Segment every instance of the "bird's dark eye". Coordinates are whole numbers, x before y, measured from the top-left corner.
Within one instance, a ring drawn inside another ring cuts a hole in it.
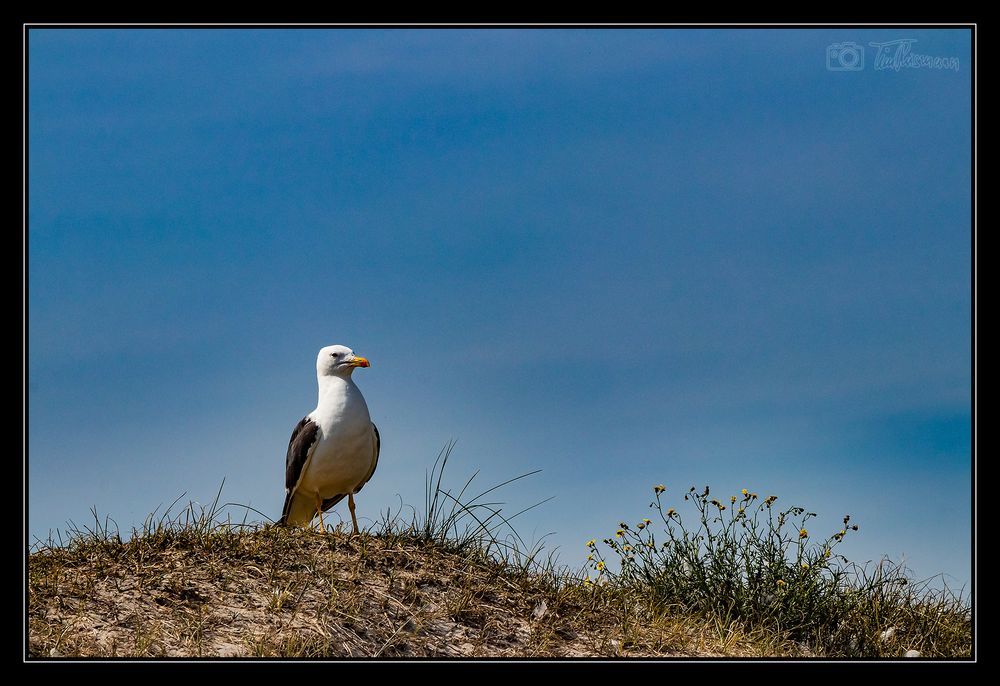
[[[339,353],[331,353],[331,356],[334,357],[338,357],[339,355]]]

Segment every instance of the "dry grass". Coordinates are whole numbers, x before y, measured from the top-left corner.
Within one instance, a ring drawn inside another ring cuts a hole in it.
[[[732,507],[693,490],[684,498],[698,509],[695,523],[686,526],[673,508],[661,509],[662,485],[654,488],[660,520],[656,541],[651,519],[620,528],[605,544],[619,558],[618,573],[607,567],[596,541],[589,542],[589,564],[599,575],[559,568],[553,558],[540,560],[541,546],[525,546],[505,513],[487,497],[525,474],[474,495],[469,491],[475,475],[453,490],[441,484],[451,445],[444,449],[428,475],[425,510],[407,521],[389,512],[370,530],[356,536],[223,520],[218,498],[206,509],[192,504],[176,515],[150,515],[143,527],[124,538],[96,516],[93,528],[72,528],[66,541],[44,543],[28,556],[29,657],[270,657],[429,658],[452,657],[896,657],[915,647],[926,657],[962,658],[972,655],[971,607],[964,598],[914,582],[899,566],[858,567],[832,552],[853,524],[811,546],[804,508],[772,509],[773,495],[758,505],[756,493],[730,497]]]
[[[762,641],[704,620],[652,615],[641,601],[627,602],[610,588],[559,579],[553,572],[532,572],[507,562],[500,562],[475,549],[452,547],[404,533],[363,534],[357,537],[267,526],[262,528],[220,527],[212,529],[167,527],[122,541],[113,535],[84,535],[63,546],[39,550],[29,558],[29,648],[31,656],[144,657],[456,657],[667,656],[760,655]],[[795,645],[768,645],[768,654],[795,654]]]

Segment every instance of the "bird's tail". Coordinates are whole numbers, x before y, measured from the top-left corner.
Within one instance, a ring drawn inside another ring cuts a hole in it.
[[[292,526],[307,527],[316,515],[316,505],[312,503],[310,499],[298,493],[294,492],[287,495],[282,514],[277,524],[281,526]]]
[[[294,491],[287,490],[285,499],[282,510],[282,513],[279,519],[276,523],[277,526],[282,526],[284,527],[289,526],[288,519],[293,501]]]

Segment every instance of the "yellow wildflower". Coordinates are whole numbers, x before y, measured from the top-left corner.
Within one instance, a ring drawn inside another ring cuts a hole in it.
[[[586,544],[587,547],[594,547],[596,544],[596,540],[594,539],[590,539]]]
[[[628,552],[632,550],[631,546],[627,545],[624,545],[622,549],[626,552]]]
[[[646,525],[644,525],[646,524],[641,522],[637,524],[637,528],[640,530],[644,529]]]
[[[666,490],[664,485],[663,484],[659,484],[654,487],[654,492],[657,494],[663,493]]]
[[[643,518],[643,523],[647,525],[651,524],[652,522],[650,519],[646,518],[644,520]]]
[[[772,506],[770,505],[777,500],[777,496],[771,495],[765,499],[765,503],[768,507]]]
[[[741,493],[743,496],[747,496],[749,493],[747,489],[743,488],[741,491]]]
[[[801,567],[804,570],[808,570],[809,568],[809,564],[807,563],[803,563],[802,562]]]
[[[672,508],[668,508],[667,515],[668,517],[672,517],[675,513],[675,512],[674,508],[670,507]]]
[[[799,532],[799,537],[800,539],[809,537],[808,536],[808,532],[805,528],[801,528]]]
[[[778,579],[776,583],[779,587],[784,587],[786,584],[786,582],[782,579]]]
[[[734,495],[735,496],[731,496],[730,500],[732,504],[735,504],[737,500],[737,497]]]
[[[596,566],[597,571],[603,571],[605,567],[605,563],[603,561],[599,561]]]
[[[588,562],[589,561],[593,561],[594,557],[593,554],[589,554],[587,557]]]
[[[621,529],[619,529],[616,533],[616,537],[623,537],[624,533],[625,532]]]

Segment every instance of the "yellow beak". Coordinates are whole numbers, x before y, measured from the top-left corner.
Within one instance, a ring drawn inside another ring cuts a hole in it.
[[[359,367],[370,367],[369,360],[363,357],[359,357],[355,356],[351,361],[352,366]]]

